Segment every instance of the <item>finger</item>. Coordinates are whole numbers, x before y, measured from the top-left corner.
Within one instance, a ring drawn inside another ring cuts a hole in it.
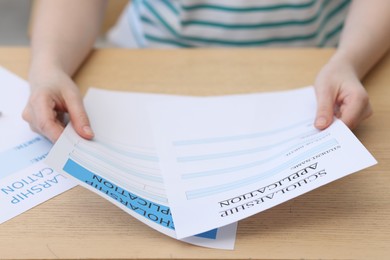
[[[335,98],[335,96],[331,90],[331,88],[321,87],[316,88],[317,107],[315,123],[314,124],[317,129],[322,130],[326,128],[332,123],[334,114]]]
[[[32,121],[34,126],[32,129],[45,136],[53,143],[58,139],[62,132],[63,132],[64,128],[60,121],[56,118],[55,105],[54,100],[47,99],[39,102],[36,102],[32,113],[33,117]]]
[[[27,104],[22,113],[22,116],[23,120],[24,120],[31,125],[32,121],[31,108],[29,104]]]
[[[81,96],[78,94],[71,93],[73,94],[68,94],[65,98],[65,102],[69,113],[70,119],[76,132],[82,137],[86,139],[91,139],[95,136],[94,135],[92,128],[91,128],[89,120],[83,104]]]
[[[358,95],[354,96],[350,96],[348,102],[343,103],[340,109],[341,115],[341,119],[350,129],[354,129],[360,122],[370,116],[372,113],[371,105],[369,104],[368,97],[367,95]]]
[[[59,122],[61,121],[47,121],[47,128],[51,129],[48,131],[46,131],[46,134],[43,134],[53,143],[55,143],[61,135],[64,130],[64,126]]]

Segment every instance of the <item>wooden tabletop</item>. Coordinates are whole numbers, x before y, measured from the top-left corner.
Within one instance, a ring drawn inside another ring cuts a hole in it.
[[[0,226],[0,259],[172,259],[386,259],[390,257],[390,79],[390,54],[373,70],[364,81],[373,105],[374,115],[356,129],[355,134],[372,153],[378,161],[378,165],[349,176],[239,222],[235,251],[207,249],[183,243],[167,237],[142,224],[105,200],[79,186],[5,223]],[[312,84],[317,72],[335,50],[301,49],[241,49],[199,50],[98,50],[93,52],[75,78],[83,92],[90,86],[110,89],[193,95],[209,95],[256,92],[296,88]],[[0,48],[0,65],[25,78],[28,70],[29,49]]]

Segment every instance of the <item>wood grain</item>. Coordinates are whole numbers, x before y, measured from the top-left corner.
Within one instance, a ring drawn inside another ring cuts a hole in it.
[[[379,161],[378,165],[349,176],[240,222],[235,251],[212,250],[189,245],[164,236],[140,223],[100,197],[82,188],[77,187],[5,223],[0,226],[0,259],[208,259],[389,259],[390,253],[390,122],[389,118],[390,110],[390,56],[387,56],[368,76],[364,82],[369,93],[375,113],[354,132]],[[90,86],[109,89],[178,94],[201,95],[215,95],[289,89],[310,85],[318,71],[335,50],[329,49],[279,49],[165,50],[113,50],[95,50],[75,78],[83,92]],[[27,49],[9,48],[0,48],[0,65],[25,78],[27,74],[29,54]]]

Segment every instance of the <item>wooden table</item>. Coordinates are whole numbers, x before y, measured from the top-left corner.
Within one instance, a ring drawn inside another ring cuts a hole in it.
[[[379,161],[378,165],[342,179],[240,222],[237,235],[236,247],[234,251],[215,250],[197,247],[171,239],[145,226],[103,199],[85,189],[77,187],[5,223],[0,226],[0,259],[64,259],[88,258],[93,259],[139,259],[299,259],[390,259],[390,64],[390,54],[369,74],[365,81],[375,113],[354,132]],[[122,90],[179,94],[203,95],[227,94],[289,89],[312,84],[316,73],[332,54],[334,50],[301,49],[279,50],[266,49],[236,50],[145,50],[98,50],[93,53],[76,76],[76,80],[84,92],[88,86]],[[0,48],[0,64],[26,79],[29,56],[28,49]]]

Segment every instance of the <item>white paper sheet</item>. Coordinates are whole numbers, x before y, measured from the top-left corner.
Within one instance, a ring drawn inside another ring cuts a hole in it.
[[[44,159],[52,146],[50,142],[44,138],[31,131],[27,123],[21,117],[22,111],[27,101],[29,94],[29,87],[27,83],[13,74],[0,67],[0,109],[1,113],[0,120],[0,201],[0,224],[73,187],[76,184],[66,176],[55,172],[42,161]]]
[[[337,119],[328,129],[320,132],[313,125],[316,108],[316,103],[313,89],[309,87],[291,91],[214,97],[192,97],[142,94],[91,89],[86,96],[85,103],[96,137],[93,141],[86,141],[77,136],[69,126],[49,154],[48,163],[60,172],[66,172],[77,178],[81,184],[108,199],[141,221],[166,234],[181,239],[221,227],[217,233],[225,235],[220,238],[224,245],[235,243],[232,235],[236,222],[349,174],[375,164],[375,160],[344,124]]]
[[[316,100],[312,87],[283,92],[201,98],[189,100],[178,98],[168,103],[163,101],[150,104],[150,120],[154,130],[156,146],[160,157],[160,163],[178,237],[185,237],[207,230],[232,223],[267,209],[349,174],[375,164],[375,160],[344,124],[337,119],[329,128],[320,132],[313,127],[316,108]]]
[[[95,136],[94,140],[88,141],[79,137],[69,124],[54,146],[48,157],[46,162],[59,172],[75,177],[79,184],[94,192],[113,203],[142,222],[159,231],[173,238],[177,238],[173,221],[159,164],[159,157],[156,152],[152,131],[150,127],[145,108],[146,104],[162,99],[169,103],[175,97],[155,95],[137,94],[132,94],[121,92],[113,92],[95,89],[90,89],[85,98],[85,104]],[[202,234],[181,239],[186,242],[207,247],[226,249],[233,249],[234,245],[237,223],[224,227],[213,229]]]

